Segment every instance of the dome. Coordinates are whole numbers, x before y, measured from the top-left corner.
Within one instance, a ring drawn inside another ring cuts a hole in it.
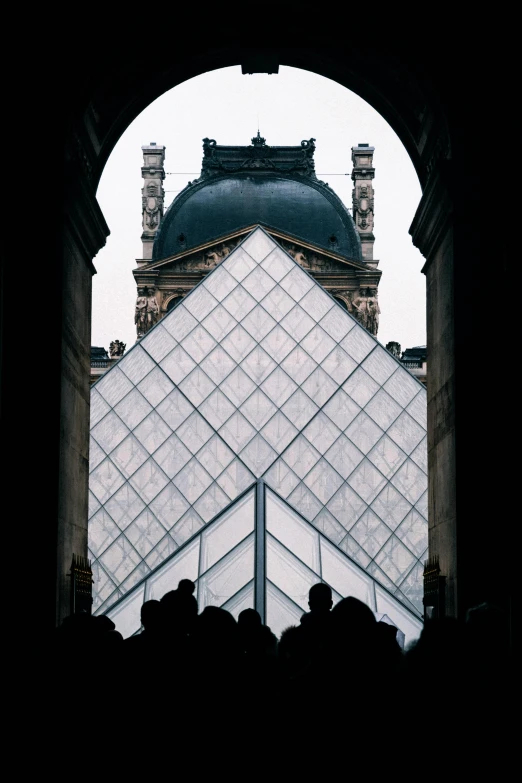
[[[317,179],[313,170],[313,140],[302,142],[301,147],[270,147],[260,143],[247,147],[219,147],[210,140],[204,140],[205,153],[201,178],[188,185],[173,201],[164,216],[154,242],[152,260],[157,261],[197,247],[242,229],[258,224],[281,232],[296,239],[356,261],[362,261],[361,243],[352,217],[338,196],[324,183]],[[265,141],[259,137],[252,142]]]

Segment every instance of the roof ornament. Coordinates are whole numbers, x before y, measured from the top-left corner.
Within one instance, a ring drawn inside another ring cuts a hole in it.
[[[262,147],[266,146],[266,142],[265,138],[261,137],[259,129],[258,128],[257,136],[252,138],[251,140],[254,147]]]

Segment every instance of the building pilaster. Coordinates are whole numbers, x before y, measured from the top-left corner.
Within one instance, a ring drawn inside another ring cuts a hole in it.
[[[376,172],[373,166],[373,155],[375,148],[365,144],[361,143],[352,148],[352,161],[353,167],[351,176],[354,184],[352,193],[353,207],[353,217],[361,241],[363,260],[367,262],[373,262],[373,247],[375,239],[373,232],[374,220],[374,194],[372,182]]]
[[[138,259],[138,266],[142,266],[152,259],[153,243],[163,215],[164,205],[164,191],[162,183],[165,177],[164,163],[166,147],[152,142],[148,145],[142,146],[144,161],[141,171],[144,182],[142,190],[142,222],[143,232],[141,237],[143,245],[142,259]]]

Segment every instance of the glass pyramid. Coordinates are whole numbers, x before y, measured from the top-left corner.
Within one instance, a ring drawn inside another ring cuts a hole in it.
[[[307,608],[308,589],[315,581],[329,582],[337,598],[355,594],[398,626],[408,639],[417,637],[422,625],[422,573],[428,545],[427,500],[426,389],[259,226],[218,266],[91,388],[89,551],[94,571],[94,612],[109,614],[125,637],[138,630],[141,603],[175,588],[184,576],[197,582],[199,610],[210,604],[223,606],[236,615],[246,606],[255,606],[276,633],[296,622]]]

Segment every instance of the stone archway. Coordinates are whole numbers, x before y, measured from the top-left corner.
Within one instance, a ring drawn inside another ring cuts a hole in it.
[[[509,281],[507,235],[493,241],[482,220],[483,190],[477,161],[491,145],[508,87],[494,56],[475,60],[477,48],[450,60],[426,56],[426,47],[459,46],[458,29],[429,29],[416,37],[403,30],[390,35],[377,28],[351,42],[317,11],[313,20],[290,9],[277,9],[279,29],[292,31],[267,48],[261,25],[245,39],[244,25],[231,17],[213,19],[211,31],[197,24],[198,46],[181,39],[173,50],[157,48],[152,69],[145,61],[139,47],[121,46],[92,21],[93,39],[101,44],[87,54],[74,40],[60,43],[60,59],[45,61],[32,86],[44,79],[61,85],[62,95],[54,101],[47,92],[40,116],[48,118],[46,142],[50,150],[58,137],[65,162],[54,199],[40,205],[41,235],[49,262],[46,283],[53,305],[45,308],[45,351],[21,364],[20,344],[34,345],[34,323],[21,324],[12,292],[20,289],[20,279],[8,268],[4,278],[4,299],[2,391],[4,407],[10,414],[24,399],[24,418],[4,423],[10,461],[5,479],[13,492],[24,499],[24,515],[45,520],[33,533],[33,545],[48,563],[41,584],[41,621],[45,628],[68,613],[69,570],[72,554],[86,555],[88,436],[88,369],[92,261],[110,233],[96,200],[96,188],[104,166],[118,138],[137,114],[167,89],[198,74],[224,66],[241,65],[246,73],[276,71],[278,63],[306,69],[342,83],[365,99],[388,121],[405,145],[418,174],[424,193],[411,229],[412,239],[426,257],[427,299],[430,509],[430,548],[447,580],[447,612],[461,617],[469,606],[488,597],[509,607],[510,587],[503,543],[488,536],[490,520],[509,519],[513,508],[507,489],[511,465],[508,459],[513,427],[514,395],[508,388],[495,421],[477,422],[477,411],[486,408],[486,388],[476,388],[477,370],[504,340],[505,330],[514,331],[514,306],[499,324],[492,319],[484,328],[483,272],[492,256]],[[45,418],[36,415],[31,396],[35,377],[46,383],[50,401]],[[495,455],[478,497],[476,472],[484,469],[479,455]],[[29,445],[36,442],[33,465],[24,473]],[[59,193],[63,198],[64,221],[57,218]],[[26,488],[32,481],[40,489],[28,498]],[[475,62],[473,73],[468,70],[468,59]],[[462,100],[462,78],[467,98]],[[44,448],[47,459],[37,459]]]

